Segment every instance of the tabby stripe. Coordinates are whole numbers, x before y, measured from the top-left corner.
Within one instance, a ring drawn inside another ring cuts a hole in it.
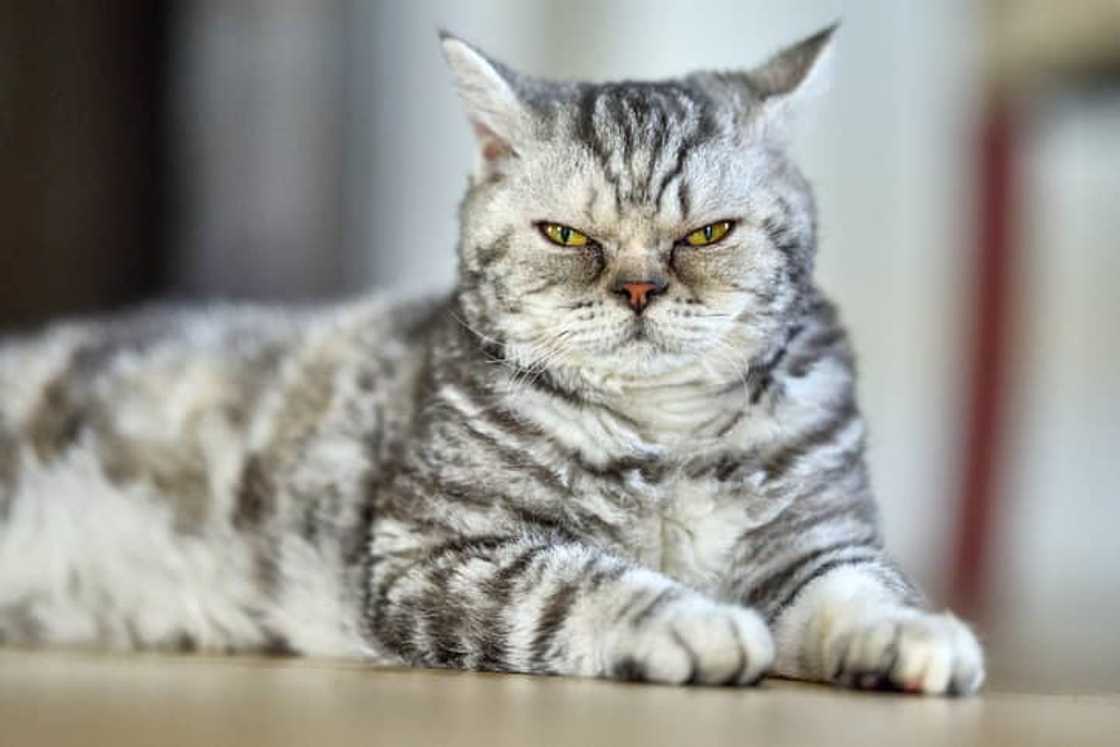
[[[470,606],[450,594],[449,582],[454,572],[462,563],[451,566],[438,567],[428,575],[428,586],[421,598],[420,605],[424,613],[421,619],[428,642],[432,663],[453,668],[462,668],[467,651],[458,634],[470,617]]]
[[[540,615],[535,635],[531,644],[531,661],[534,671],[547,670],[545,664],[554,640],[567,620],[578,593],[580,584],[578,579],[563,584],[550,596]]]
[[[680,597],[679,589],[673,586],[669,586],[656,595],[630,620],[630,624],[636,628],[641,626],[661,610],[665,606]]]
[[[409,603],[402,603],[393,610],[388,611],[387,615],[376,627],[372,632],[375,639],[383,642],[389,650],[394,651],[410,664],[416,664],[421,662],[421,649],[417,646],[415,619],[418,615]]]
[[[668,129],[665,115],[659,110],[654,109],[651,113],[654,120],[652,124],[653,138],[649,160],[647,164],[645,177],[640,188],[640,199],[644,201],[650,197],[650,189],[656,169],[660,162],[664,151],[666,136]]]
[[[779,553],[789,548],[791,538],[803,539],[807,533],[816,528],[827,528],[831,533],[851,524],[853,529],[861,531],[874,530],[875,518],[866,514],[866,504],[858,502],[846,502],[821,512],[809,511],[800,519],[784,522],[762,543],[744,544],[744,548],[749,554],[742,559],[744,563],[756,568],[762,568]],[[758,530],[750,529],[745,532],[741,540],[745,542]],[[876,531],[874,538],[879,539]]]
[[[742,465],[728,455],[715,465],[715,476],[718,482],[727,482],[731,477],[739,472]]]
[[[767,576],[756,582],[748,598],[749,604],[763,606],[780,594],[793,579],[815,563],[821,562],[830,556],[846,550],[878,550],[867,545],[869,538],[848,537],[843,540],[816,549],[806,554],[800,554],[780,568],[769,572]]]
[[[536,425],[520,418],[512,411],[501,405],[481,409],[481,415],[491,424],[508,435],[517,439],[523,439],[531,437],[535,438],[544,437],[544,432]]]
[[[873,565],[880,561],[880,555],[872,555],[838,558],[818,566],[812,573],[805,577],[786,594],[776,607],[771,607],[766,617],[771,624],[779,618],[809,584],[835,569],[842,567],[865,565]]]
[[[480,590],[490,603],[480,624],[477,645],[479,651],[477,664],[480,669],[503,672],[509,665],[508,639],[510,634],[510,627],[503,617],[517,584],[548,549],[545,544],[534,544],[519,553],[513,560],[498,568],[491,578],[481,583]]]
[[[669,632],[675,644],[684,651],[689,661],[689,674],[685,681],[688,684],[696,684],[700,668],[700,661],[699,656],[695,650],[681,634],[677,630],[673,629]]]
[[[582,91],[579,103],[579,115],[573,135],[586,146],[599,161],[604,170],[609,170],[610,155],[609,151],[600,140],[596,127],[596,117],[600,92],[605,89],[587,84]]]
[[[483,584],[487,595],[497,604],[503,605],[509,600],[518,581],[549,548],[547,544],[531,544],[505,565],[500,567],[492,577]]]
[[[658,485],[666,476],[670,466],[658,461],[639,457],[625,457],[614,459],[600,466],[586,461],[576,453],[575,457],[583,470],[596,477],[603,479],[609,479],[616,482],[623,482],[626,478],[626,472],[638,471],[644,481],[652,485]]]
[[[511,503],[503,507],[505,511],[511,515],[520,523],[548,530],[562,536],[570,535],[565,526],[564,517],[560,515],[558,510],[547,513],[537,510],[537,508],[520,503]],[[547,510],[548,506],[540,507]]]
[[[382,609],[387,607],[388,598],[394,587],[418,567],[425,567],[426,563],[434,563],[446,556],[466,553],[473,549],[492,550],[509,541],[509,537],[504,535],[481,535],[456,538],[431,548],[422,548],[399,555],[410,559],[410,562],[405,562],[388,574],[379,586],[376,594],[375,615]]]
[[[592,225],[595,223],[594,208],[598,195],[598,191],[593,187],[589,189],[588,199],[585,205],[584,213],[588,225]]]
[[[716,433],[716,438],[722,438],[727,435],[730,431],[738,425],[746,415],[746,409],[738,409],[733,415]],[[756,401],[752,395],[752,404],[756,403]]]
[[[632,110],[627,110],[626,101],[620,96],[616,95],[609,98],[611,113],[614,121],[623,138],[623,144],[622,163],[633,168],[633,127],[630,121]]]
[[[656,209],[660,211],[664,194],[670,184],[682,174],[685,161],[692,148],[690,141],[686,140],[677,148],[675,159],[674,166],[662,179],[659,186],[655,200]]]
[[[717,456],[695,458],[686,465],[686,474],[688,478],[694,480],[711,475],[715,477],[717,481],[725,482],[745,470],[753,470],[759,467],[758,454],[754,451],[736,451],[721,454]]]
[[[450,502],[483,510],[487,510],[509,497],[496,494],[489,490],[481,491],[475,484],[455,481],[445,478],[438,484],[431,478],[419,475],[413,467],[401,472],[394,484],[394,489],[411,498],[426,503],[441,502]],[[407,515],[400,517],[407,519]]]
[[[687,221],[689,219],[691,202],[689,184],[683,180],[678,183],[678,201],[682,219]]]
[[[773,216],[767,216],[762,222],[762,227],[771,243],[785,253],[788,249],[788,237],[792,232],[788,225],[783,221]]]
[[[605,584],[611,584],[618,581],[629,570],[627,566],[621,563],[617,563],[606,568],[601,568],[589,576],[586,582],[588,593],[593,593],[598,591]]]
[[[453,665],[462,661],[465,651],[455,632],[467,617],[467,609],[448,609],[454,602],[447,590],[448,580],[457,569],[474,559],[488,560],[491,553],[510,542],[508,536],[485,535],[452,540],[432,548],[421,557],[394,570],[378,589],[373,612],[372,633],[404,651],[415,661],[418,655],[425,661],[439,665]],[[424,632],[428,633],[431,641],[427,651],[435,657],[425,655],[415,644],[421,630],[413,624],[405,631],[395,617],[409,617],[434,620],[434,625],[424,626]],[[390,592],[405,578],[424,585],[419,598],[406,597],[393,605],[388,604]],[[399,614],[391,614],[394,606]]]
[[[538,375],[530,377],[525,383],[531,388],[544,394],[578,408],[583,406],[587,403],[575,393],[561,386],[548,371],[543,371]]]
[[[864,494],[862,490],[868,487],[866,468],[863,457],[865,449],[864,439],[862,435],[859,439],[842,450],[833,452],[829,457],[829,464],[822,464],[800,484],[801,490],[808,494],[812,494],[830,490],[836,493],[842,488],[853,494]]]
[[[831,327],[819,330],[805,340],[803,344],[808,348],[807,353],[817,355],[821,354],[832,348],[838,343],[846,339],[845,331],[839,327]]]
[[[695,130],[683,140],[676,153],[674,167],[661,181],[655,202],[656,208],[660,210],[663,196],[668,186],[681,175],[685,163],[694,148],[710,140],[716,131],[715,123],[706,107],[701,106],[699,113],[699,119]],[[689,211],[689,200],[688,185],[682,180],[678,186],[678,194],[679,206],[683,217],[687,218]],[[691,98],[684,94],[686,99],[691,103]]]
[[[767,473],[767,482],[773,482],[779,480],[787,474],[799,460],[819,448],[829,444],[859,416],[854,400],[848,396],[837,410],[833,412],[830,419],[805,435],[797,442],[783,449],[768,460],[764,468]]]
[[[476,248],[475,254],[478,259],[479,269],[484,271],[508,255],[511,246],[513,235],[512,229],[507,229],[492,242],[485,246],[480,246]]]
[[[531,452],[506,445],[500,442],[491,434],[479,429],[479,418],[466,416],[462,424],[465,428],[491,447],[494,453],[508,466],[519,472],[526,472],[537,480],[553,490],[567,495],[571,491],[561,477],[540,462],[532,458]]]
[[[511,511],[523,522],[531,525],[550,529],[559,536],[569,537],[568,524],[574,523],[581,534],[587,536],[604,538],[615,543],[623,543],[624,537],[620,528],[608,522],[588,508],[580,507],[577,502],[566,503],[547,513],[539,511],[546,506],[530,506],[523,503],[515,504],[507,504],[506,509]]]
[[[636,606],[640,603],[647,601],[647,597],[644,589],[631,590],[629,597],[615,615],[614,623],[618,624],[629,618]]]
[[[615,420],[634,430],[640,430],[640,425],[636,419],[616,409],[605,403],[597,403],[587,402],[586,405],[596,408],[608,414]]]
[[[845,345],[847,338],[843,329],[837,326],[832,326],[819,329],[811,336],[802,343],[802,348],[792,355],[787,367],[791,376],[798,378],[804,377],[816,363],[830,356],[834,356],[843,361],[850,361],[852,357],[850,352]]]

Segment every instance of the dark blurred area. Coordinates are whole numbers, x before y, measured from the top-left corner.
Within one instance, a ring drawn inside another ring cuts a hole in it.
[[[0,334],[61,316],[104,311],[153,298],[297,301],[341,296],[376,287],[399,293],[450,286],[454,273],[455,209],[471,159],[470,136],[438,52],[435,30],[445,27],[526,72],[557,78],[656,78],[702,68],[736,68],[842,18],[829,84],[793,147],[818,196],[821,232],[818,278],[843,309],[861,360],[860,398],[872,431],[870,457],[889,547],[940,603],[951,603],[977,621],[992,653],[994,681],[1030,687],[1112,688],[1120,681],[1120,553],[1120,478],[1115,457],[1120,432],[1120,293],[1120,0],[945,0],[938,2],[580,0],[528,3],[517,0],[212,0],[83,2],[0,0]]]
[[[181,2],[123,0],[103,5],[77,2],[3,0],[0,7],[0,197],[4,217],[0,229],[0,330],[24,327],[49,318],[112,309],[155,297],[298,300],[336,295],[366,284],[346,267],[348,191],[354,169],[371,170],[359,152],[348,157],[349,84],[352,20],[369,11],[368,4],[355,2],[185,0]]]
[[[165,256],[161,252],[167,162],[164,115],[168,27],[168,3],[135,1],[104,4],[64,2],[0,2],[0,203],[3,213],[0,235],[0,318],[5,326],[21,326],[51,316],[116,306],[158,293],[166,282]]]

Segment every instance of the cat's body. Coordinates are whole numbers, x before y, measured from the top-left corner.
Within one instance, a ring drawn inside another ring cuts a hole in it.
[[[415,375],[424,357],[422,329],[438,303],[410,304],[401,310],[379,302],[362,302],[336,308],[295,311],[225,307],[202,312],[153,310],[102,324],[67,324],[0,350],[0,521],[0,635],[14,642],[56,641],[117,646],[253,649],[297,648],[310,653],[353,655],[364,650],[356,633],[360,617],[359,581],[373,476],[387,470],[413,418]]]
[[[820,34],[739,84],[731,75],[701,75],[666,84],[554,85],[521,78],[449,38],[444,45],[481,140],[479,169],[464,204],[459,286],[450,298],[403,304],[369,301],[301,311],[230,309],[67,326],[0,348],[0,636],[15,641],[248,650],[277,649],[436,666],[681,681],[750,683],[772,666],[784,675],[936,691],[976,689],[983,675],[980,652],[969,632],[952,618],[919,611],[919,596],[883,555],[863,459],[864,430],[855,403],[852,355],[835,313],[810,280],[816,230],[808,187],[764,133],[764,105],[798,86],[828,36]],[[696,249],[675,240],[693,228],[723,220],[722,242]]]

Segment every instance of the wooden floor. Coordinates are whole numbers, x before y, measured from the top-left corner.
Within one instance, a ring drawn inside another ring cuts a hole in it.
[[[99,655],[80,653],[0,651],[0,746],[31,745],[311,745],[327,747],[349,743],[377,745],[600,745],[714,744],[807,745],[1120,745],[1120,695],[1033,695],[992,692],[970,699],[932,699],[886,694],[857,694],[816,686],[769,680],[756,690],[628,685],[584,680],[421,671],[377,670],[350,663],[303,660]]]

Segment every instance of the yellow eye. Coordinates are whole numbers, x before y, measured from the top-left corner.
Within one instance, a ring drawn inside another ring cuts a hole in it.
[[[576,247],[582,247],[587,246],[590,242],[588,236],[576,230],[564,225],[553,223],[543,223],[538,226],[542,233],[553,243],[561,246]]]
[[[735,224],[731,221],[721,221],[705,226],[690,233],[685,238],[683,242],[691,246],[704,246],[715,243],[728,235]]]

